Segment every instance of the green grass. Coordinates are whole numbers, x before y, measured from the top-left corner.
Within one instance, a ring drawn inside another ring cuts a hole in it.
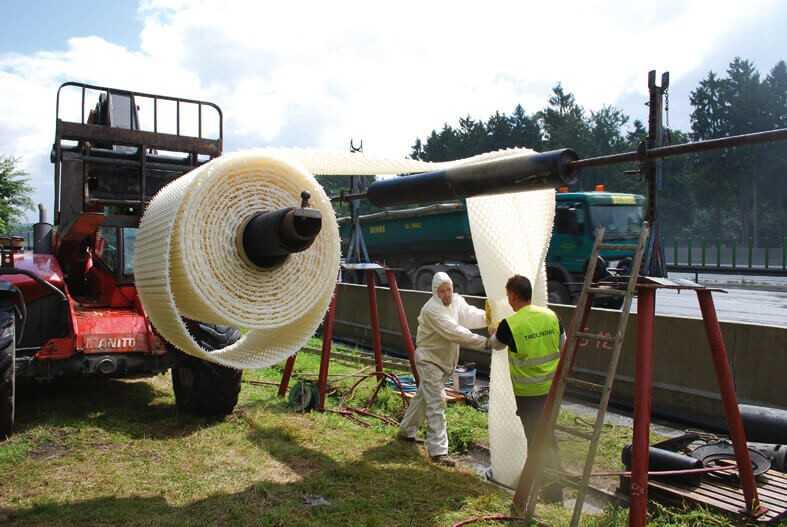
[[[370,427],[362,427],[335,413],[294,413],[276,394],[276,387],[244,383],[238,408],[232,415],[218,422],[177,414],[168,376],[132,381],[83,380],[21,389],[18,404],[18,433],[0,445],[0,524],[20,526],[49,525],[197,526],[202,525],[314,526],[444,526],[474,515],[508,513],[511,495],[478,479],[470,469],[447,469],[429,464],[419,447],[394,440],[396,428],[369,420]],[[486,415],[458,405],[448,409],[451,448],[458,452],[486,441]],[[300,353],[296,362],[296,377],[315,377],[320,363],[316,354]],[[401,404],[393,392],[383,392],[373,411],[395,416],[401,412]],[[244,380],[278,382],[283,365],[245,373]],[[589,519],[587,525],[625,525],[624,513],[611,508],[602,519]],[[664,509],[652,525],[730,525],[719,523],[676,523],[675,511]],[[331,374],[349,374],[366,366],[360,362],[332,362]],[[557,507],[543,507],[540,514],[564,525],[568,513]],[[369,380],[358,389],[356,403],[362,405],[375,385]],[[310,508],[304,501],[309,496],[322,496],[329,504]],[[354,379],[346,377],[334,383],[341,394]],[[339,397],[331,397],[329,406],[335,408]]]

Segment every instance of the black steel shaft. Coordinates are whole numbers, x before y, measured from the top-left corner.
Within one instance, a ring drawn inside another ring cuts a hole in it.
[[[645,146],[635,151],[583,159],[579,159],[573,150],[567,149],[535,154],[523,154],[476,164],[460,166],[438,171],[377,181],[370,186],[366,193],[345,194],[332,200],[336,201],[349,201],[366,198],[378,207],[384,207],[451,200],[469,197],[539,189],[554,188],[573,183],[579,170],[585,168],[633,162],[640,162],[693,153],[745,145],[787,140],[787,129],[772,130],[689,143],[651,148]],[[639,176],[640,171],[630,172]]]
[[[614,164],[659,159],[668,157],[737,146],[787,140],[787,129],[777,129],[773,130],[720,138],[655,148],[583,159],[571,162],[571,168],[579,169],[597,166],[606,166]]]
[[[450,200],[468,197],[553,188],[572,183],[575,178],[575,172],[570,168],[571,162],[578,160],[577,154],[570,148],[542,153],[520,154],[470,165],[457,166],[433,172],[404,177],[398,177],[374,182],[367,190],[366,197],[376,206],[383,207]]]
[[[272,268],[284,262],[290,254],[303,251],[310,247],[321,230],[321,214],[319,210],[310,208],[286,208],[273,211],[258,213],[249,220],[244,228],[242,238],[242,245],[247,257],[253,264],[263,268]]]

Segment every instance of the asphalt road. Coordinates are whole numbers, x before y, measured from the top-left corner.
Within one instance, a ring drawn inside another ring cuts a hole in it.
[[[787,288],[782,289],[780,284],[776,284],[778,290],[746,289],[737,286],[726,289],[727,293],[714,293],[714,300],[719,320],[726,321],[746,322],[774,326],[787,327]],[[690,291],[679,292],[667,290],[659,290],[656,299],[656,314],[669,314],[701,318],[696,294]],[[709,286],[725,288],[722,284],[716,284],[709,280],[704,280],[699,280]],[[786,285],[787,280],[781,279]]]

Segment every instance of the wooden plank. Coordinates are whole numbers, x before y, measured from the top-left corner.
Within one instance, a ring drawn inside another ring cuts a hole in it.
[[[760,501],[766,504],[770,507],[773,506],[782,509],[787,508],[787,497],[781,493],[765,487],[758,487],[758,494]],[[704,482],[703,486],[714,492],[717,492],[726,496],[735,496],[743,505],[744,499],[742,490],[734,487],[716,484],[711,482]]]
[[[745,504],[742,491],[735,483],[725,481],[710,477],[705,477],[700,486],[693,486],[674,482],[670,483],[654,480],[649,482],[651,487],[668,495],[679,496],[685,499],[706,505],[738,515],[745,509]],[[787,494],[779,487],[765,483],[758,486],[758,493],[761,503],[769,510],[764,514],[755,520],[759,522],[770,522],[787,516]],[[785,478],[779,476],[772,477],[782,483]],[[773,476],[769,470],[768,477]]]
[[[698,490],[699,487],[691,489],[676,486],[660,482],[650,481],[648,485],[662,491],[680,496],[692,501],[712,506],[719,509],[738,514],[740,512],[742,504],[729,503],[715,499]]]

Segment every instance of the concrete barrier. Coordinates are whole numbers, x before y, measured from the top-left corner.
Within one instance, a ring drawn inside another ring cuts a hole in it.
[[[695,318],[659,315],[655,322],[653,414],[715,428],[723,428],[724,416],[703,323],[699,316]],[[721,327],[733,373],[739,402],[787,408],[787,390],[784,386],[784,378],[787,371],[787,329],[753,324],[721,322]],[[371,343],[367,287],[343,283],[339,288],[337,307],[336,338],[368,347]],[[632,312],[613,391],[613,403],[624,406],[632,406],[637,326],[636,314]],[[387,288],[379,287],[377,292],[383,347],[388,353],[405,356],[396,310]],[[610,343],[583,341],[577,356],[576,370],[579,376],[598,381],[606,367],[610,354]],[[402,290],[402,297],[413,338],[417,330],[417,314],[430,296],[429,292]],[[602,309],[593,309],[588,326],[598,332],[612,332],[618,320],[618,312]],[[462,362],[475,361],[481,369],[488,368],[489,354],[463,350]],[[574,306],[552,305],[564,326],[569,327]],[[467,296],[467,301],[482,308],[484,298]]]

